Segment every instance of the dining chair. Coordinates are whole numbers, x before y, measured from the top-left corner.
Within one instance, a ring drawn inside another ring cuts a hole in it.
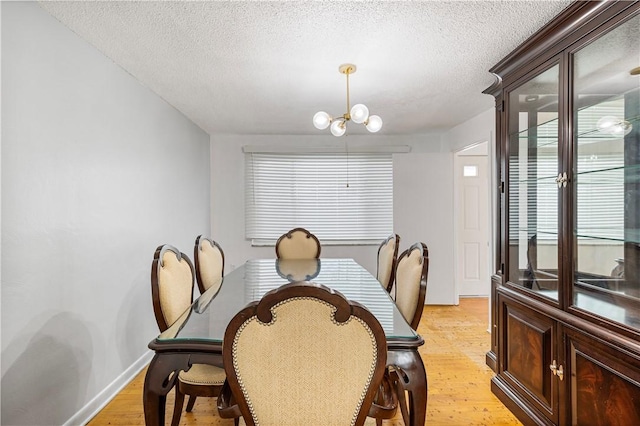
[[[294,228],[281,236],[277,241],[275,247],[277,259],[316,259],[320,257],[321,247],[320,243],[317,237],[307,230],[303,228]]]
[[[166,244],[158,247],[154,254],[151,273],[151,283],[153,307],[157,325],[162,333],[177,320],[192,304],[194,287],[193,266],[189,258],[173,246]],[[186,411],[191,412],[197,396],[212,397],[218,396],[226,377],[224,369],[206,364],[193,364],[189,371],[181,371],[178,375],[177,384],[175,388],[175,403],[171,426],[178,426],[180,419],[185,395],[190,395]]]
[[[419,242],[412,245],[400,255],[397,262],[394,288],[396,305],[407,322],[415,331],[420,323],[425,301],[429,263],[428,247],[423,243]],[[402,369],[393,366],[388,369],[388,373],[395,384],[402,416],[405,424],[409,424],[409,410],[413,407],[407,407],[404,384],[407,376]]]
[[[414,330],[417,329],[423,311],[426,294],[427,281],[429,265],[428,247],[422,242],[414,244],[400,255],[397,262],[395,280],[395,303],[405,319]]]
[[[196,275],[196,279],[200,293],[203,293],[213,286],[219,287],[224,273],[224,266],[225,262],[224,253],[219,244],[211,239],[201,235],[196,238],[194,248],[194,255]]]
[[[384,287],[390,294],[394,283],[395,275],[395,266],[396,264],[400,241],[400,236],[396,234],[392,234],[381,243],[378,250],[377,261],[377,272],[376,277],[383,287]]]
[[[363,425],[373,405],[382,400],[378,394],[384,380],[387,351],[385,334],[378,320],[363,305],[347,300],[342,294],[325,286],[306,281],[286,284],[269,292],[259,301],[253,302],[235,315],[226,328],[223,345],[223,361],[227,375],[227,382],[218,400],[218,407],[221,417],[242,414],[247,425],[269,426],[274,425]]]

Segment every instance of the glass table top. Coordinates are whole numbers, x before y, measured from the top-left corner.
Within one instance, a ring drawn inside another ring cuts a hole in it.
[[[222,342],[225,330],[232,317],[248,304],[261,299],[264,294],[289,282],[304,280],[324,285],[342,293],[347,299],[358,302],[371,311],[381,324],[387,338],[414,340],[418,338],[416,332],[409,326],[384,288],[366,269],[351,259],[327,259],[314,260],[287,260],[267,259],[249,260],[245,264],[226,275],[219,284],[212,287],[200,296],[184,314],[170,327],[158,337],[157,342],[193,341]]]

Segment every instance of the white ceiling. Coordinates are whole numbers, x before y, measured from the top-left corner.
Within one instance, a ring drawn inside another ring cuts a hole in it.
[[[312,125],[313,114],[322,109],[335,116],[346,113],[346,80],[337,67],[346,62],[357,64],[357,72],[350,77],[351,103],[364,103],[385,121],[380,134],[417,134],[438,129],[448,129],[491,107],[494,98],[480,93],[495,81],[488,69],[566,7],[571,1],[385,1],[335,2],[331,1],[225,2],[112,1],[98,2],[39,2],[42,7],[209,133],[216,134],[320,134]],[[363,126],[351,124],[348,133],[367,133]]]

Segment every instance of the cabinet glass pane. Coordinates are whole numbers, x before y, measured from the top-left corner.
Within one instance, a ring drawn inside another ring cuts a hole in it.
[[[508,94],[509,128],[508,150],[509,154],[508,220],[509,226],[509,260],[508,273],[509,281],[550,298],[558,300],[558,190],[556,179],[558,172],[558,116],[559,66],[555,65]]]
[[[576,219],[573,236],[575,250],[573,300],[575,306],[629,326],[640,328],[640,84],[640,17],[635,17],[578,51],[574,56],[574,123],[575,147],[573,173]]]

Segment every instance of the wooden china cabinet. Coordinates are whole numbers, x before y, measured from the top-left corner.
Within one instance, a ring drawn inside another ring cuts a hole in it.
[[[640,425],[640,1],[579,2],[573,4],[490,70],[498,77],[496,83],[484,92],[496,97],[499,210],[496,272],[492,278],[492,346],[486,361],[495,371],[491,390],[526,424],[553,425]]]

